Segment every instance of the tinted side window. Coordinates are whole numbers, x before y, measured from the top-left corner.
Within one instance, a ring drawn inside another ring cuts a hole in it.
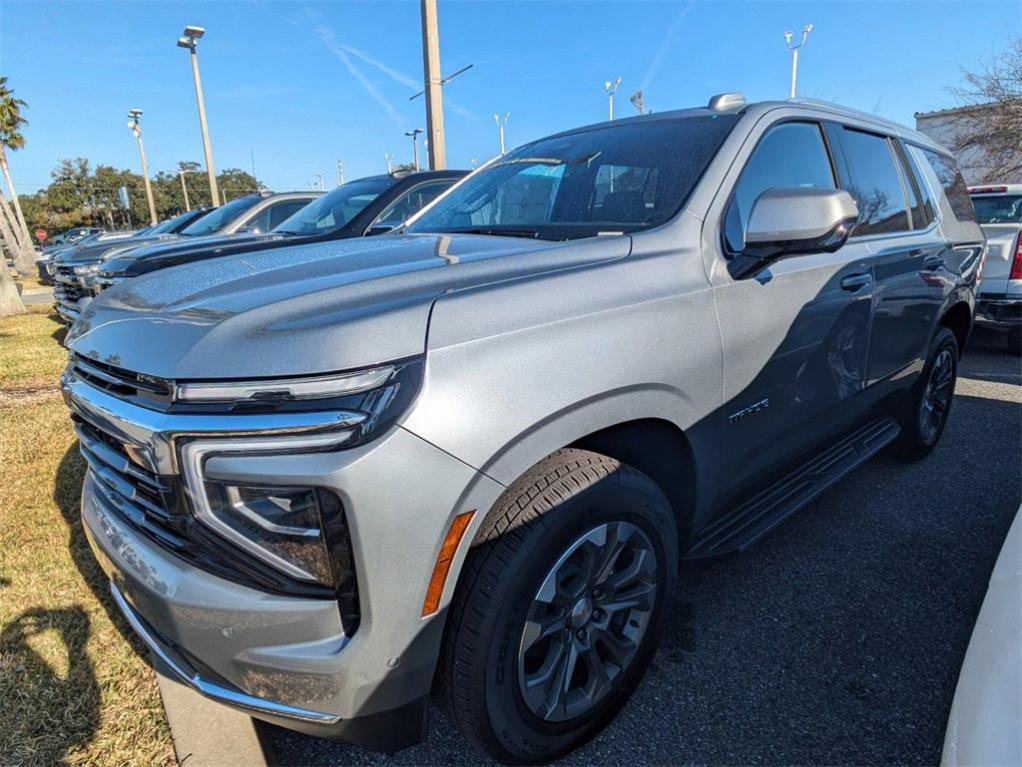
[[[384,222],[397,224],[402,223],[420,210],[449,188],[457,179],[451,179],[420,185],[400,196],[384,209],[377,217],[373,224]]]
[[[885,137],[846,128],[842,132],[842,145],[849,169],[850,183],[849,191],[855,199],[859,208],[858,223],[852,232],[853,236],[860,236],[905,231],[909,230],[909,219],[902,182],[890,142]]]
[[[956,218],[960,221],[976,221],[976,216],[966,183],[958,169],[957,165],[953,159],[928,149],[921,149],[923,154],[935,173],[941,185]]]
[[[758,196],[768,189],[776,187],[799,187],[836,188],[832,167],[819,125],[811,123],[792,123],[777,125],[767,132],[755,149],[742,172],[725,215],[724,233],[728,250],[734,254],[743,250],[745,233],[752,207]]]
[[[308,204],[312,200],[293,200],[291,201],[283,202],[272,207],[269,212],[269,217],[268,224],[269,230],[275,229],[278,225],[282,223],[292,215]]]

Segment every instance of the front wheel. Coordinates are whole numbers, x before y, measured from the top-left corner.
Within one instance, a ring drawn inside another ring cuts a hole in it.
[[[464,568],[452,610],[445,650],[445,686],[456,721],[467,738],[495,759],[514,764],[543,762],[558,757],[595,735],[627,700],[654,653],[675,584],[679,558],[677,528],[670,506],[660,489],[646,475],[605,456],[579,450],[563,450],[543,462],[511,490],[485,526]]]
[[[897,453],[911,460],[918,460],[928,455],[936,445],[945,427],[950,410],[957,378],[958,348],[956,338],[950,329],[941,327],[931,342],[928,356],[921,377],[906,402],[900,417],[902,430],[894,446]]]

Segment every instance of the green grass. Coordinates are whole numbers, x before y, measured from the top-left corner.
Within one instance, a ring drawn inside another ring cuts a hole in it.
[[[32,274],[23,276],[15,274],[15,279],[22,285],[25,290],[37,289],[46,287],[39,280],[38,275]]]
[[[78,508],[84,465],[76,446],[65,407],[54,384],[67,356],[57,340],[62,327],[42,311],[0,320],[0,765],[172,765],[175,760],[154,677],[143,651],[110,600],[105,577],[94,560],[81,527]]]

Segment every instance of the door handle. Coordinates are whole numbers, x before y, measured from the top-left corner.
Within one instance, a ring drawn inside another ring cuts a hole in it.
[[[854,292],[868,285],[872,282],[871,274],[863,273],[845,276],[840,283],[842,289],[847,291]]]
[[[927,256],[923,261],[923,268],[930,271],[935,271],[944,266],[944,260],[942,256],[936,255]]]

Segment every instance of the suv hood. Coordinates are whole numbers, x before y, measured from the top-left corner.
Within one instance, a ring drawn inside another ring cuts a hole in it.
[[[107,252],[123,248],[133,248],[151,244],[171,241],[179,239],[179,235],[173,234],[161,234],[152,236],[137,236],[113,238],[91,242],[84,246],[76,246],[57,255],[56,259],[61,263],[74,265],[99,261]]]
[[[136,278],[107,290],[89,304],[67,336],[67,346],[75,353],[138,373],[179,380],[217,380],[231,378],[307,375],[352,369],[420,354],[424,352],[429,313],[434,299],[444,292],[622,257],[630,252],[631,238],[625,235],[567,242],[556,242],[473,235],[421,235],[387,236],[299,246],[188,264]]]
[[[236,233],[224,235],[212,235],[200,238],[192,237],[182,237],[166,243],[155,243],[104,259],[101,268],[104,275],[119,277],[132,277],[159,269],[201,258],[215,257],[233,252],[240,252],[245,247],[266,241],[282,241],[286,235],[267,233],[260,234],[248,233]]]

